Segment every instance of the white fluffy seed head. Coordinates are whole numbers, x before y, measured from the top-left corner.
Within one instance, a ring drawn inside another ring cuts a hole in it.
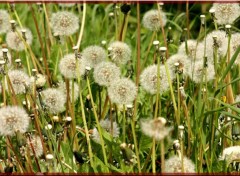
[[[41,92],[42,99],[45,107],[49,112],[55,114],[63,112],[65,110],[65,106],[64,105],[66,101],[65,97],[62,91],[59,90],[54,88],[49,88]]]
[[[90,46],[86,48],[82,51],[82,55],[86,62],[86,66],[94,67],[99,63],[106,60],[107,56],[107,54],[104,48],[103,48],[99,46],[93,45],[94,46]]]
[[[18,36],[21,35],[22,35],[20,31],[22,31],[18,28],[17,27],[17,31],[19,31],[19,34],[16,32],[11,31],[7,33],[6,37],[6,41],[9,48],[14,49],[12,50],[20,51],[24,50],[25,46],[23,41],[20,36]],[[32,42],[33,37],[31,31],[27,28],[25,28],[26,32],[25,35],[26,39],[26,43],[31,46]]]
[[[240,33],[234,33],[236,34],[232,34],[231,39],[230,48],[231,46],[230,51],[230,58],[233,56],[237,49],[240,45]],[[240,64],[240,55],[239,53],[235,62],[235,64]]]
[[[171,157],[165,161],[165,166],[164,171],[168,173],[182,173],[182,164],[181,159],[177,156],[175,155]],[[195,170],[195,165],[191,160],[184,156],[183,159],[184,174],[185,173],[193,173],[197,172]]]
[[[232,147],[228,147],[224,149],[221,158],[220,156],[220,160],[226,160],[228,164],[236,160],[239,160],[240,158],[240,146],[230,146]]]
[[[41,88],[44,87],[44,86],[46,82],[46,76],[42,74],[36,74],[36,76],[31,76],[30,80],[31,78],[31,84],[34,84],[34,80],[37,88]]]
[[[115,63],[109,62],[102,62],[98,64],[97,65],[94,70],[93,74],[95,82],[102,86],[109,86],[111,82],[115,80],[115,79],[119,79],[121,74],[120,70],[121,69],[114,64]]]
[[[74,88],[74,99],[73,99],[72,98],[72,84],[73,82],[71,81],[70,80],[69,89],[69,94],[71,102],[74,100],[74,102],[78,99],[79,95],[79,88],[78,84],[74,82],[74,86],[73,84]],[[59,85],[58,89],[63,92],[65,99],[67,98],[67,93],[66,84],[65,82],[61,82]]]
[[[7,107],[2,107],[0,110],[0,122],[1,120],[0,127],[0,134],[6,136],[8,135],[11,136],[15,135],[15,132],[19,131],[21,133],[25,133],[27,130],[30,122],[30,118],[24,109],[20,107],[16,106],[5,106]]]
[[[181,71],[182,71],[183,75],[186,75],[188,70],[190,66],[190,61],[187,56],[188,55],[182,54],[174,54],[176,55],[172,55],[167,61],[167,63],[171,72],[172,72],[172,75],[175,75],[176,71],[176,63],[178,66],[178,70]]]
[[[53,34],[54,33],[61,36],[64,35],[68,36],[74,34],[79,28],[79,21],[77,16],[73,13],[66,11],[62,11],[60,12],[59,12],[52,14],[51,21],[51,26],[53,30]]]
[[[24,71],[20,70],[12,70],[8,72],[8,75],[13,89],[16,95],[17,94],[21,94],[26,93],[26,92],[30,85],[30,79],[29,77]],[[7,86],[6,87],[9,92],[12,92],[9,90],[11,90],[10,86],[11,85]],[[8,85],[7,83],[6,81],[6,85]]]
[[[182,42],[180,46],[179,45],[178,53],[184,55],[182,54],[188,55],[188,56],[192,61],[195,57],[196,60],[199,59],[196,54],[198,45],[196,40],[195,40],[189,39],[191,40],[187,40],[187,44],[188,54],[186,50],[185,42]]]
[[[149,119],[141,120],[140,125],[141,123],[141,129],[144,134],[150,137],[154,138],[158,141],[162,140],[163,139],[167,136],[168,136],[172,129],[171,127],[165,127],[166,121],[167,120],[161,117],[156,118],[158,119]]]
[[[227,51],[228,40],[227,36],[225,32],[220,30],[216,30],[210,33],[206,36],[206,55],[208,59],[209,62],[213,63],[214,58],[213,60],[214,45],[214,41],[213,37],[217,36],[216,41],[217,49],[218,53],[218,59],[220,59],[225,56],[225,55]]]
[[[207,82],[213,80],[215,77],[215,73],[213,64],[209,63],[208,62],[208,66],[205,68],[204,69],[203,62],[204,61],[198,61],[194,63],[190,66],[190,67],[188,71],[188,74],[191,79],[196,83],[200,83],[202,79],[203,76],[203,81],[205,81],[206,79]],[[206,74],[204,73],[205,71],[204,71],[206,68]]]
[[[100,121],[100,126],[113,136],[115,138],[119,137],[119,128],[116,122],[114,120],[113,124],[112,129],[111,131],[111,121],[109,119],[105,119]],[[93,130],[92,139],[96,142],[100,144],[100,138],[98,130],[95,127]]]
[[[159,10],[150,10],[148,11],[144,14],[142,22],[143,22],[143,26],[148,29],[152,31],[159,31],[161,28],[160,18],[161,16],[163,26],[165,26],[167,22],[167,19],[165,14],[161,9],[160,11],[160,15],[158,11]]]
[[[216,21],[217,23],[221,25],[228,24],[232,24],[240,15],[240,7],[238,3],[214,3],[212,8],[215,9],[215,16],[217,20]]]
[[[108,88],[108,94],[110,99],[113,103],[120,104],[128,104],[132,103],[132,102],[136,97],[137,92],[137,88],[134,82],[131,80],[127,78],[119,78],[121,79],[117,79],[110,83],[110,85]]]
[[[140,76],[140,83],[144,90],[148,92],[148,93],[155,94],[157,93],[158,83],[158,70],[157,65],[151,65],[147,67],[143,70],[143,71]],[[168,90],[169,90],[169,85],[167,76],[165,67],[164,66],[160,66],[159,71],[159,76],[160,74],[159,81],[159,91],[161,94]],[[170,71],[170,78],[172,81],[173,77]]]
[[[75,57],[75,56],[76,55],[72,53],[64,56],[60,61],[59,65],[59,69],[62,75],[65,77],[70,79],[75,78],[79,75],[81,76],[84,75],[85,71],[85,62],[83,62],[83,59],[78,59],[78,62]]]
[[[27,146],[29,150],[31,155],[34,155],[34,152],[36,157],[40,157],[43,153],[43,149],[41,141],[41,138],[37,135],[33,135],[35,136],[31,136],[29,140],[29,138],[27,138]]]
[[[131,50],[129,46],[125,43],[120,41],[115,41],[110,44],[109,48],[111,48],[111,50],[109,50],[109,54],[112,61],[118,65],[122,65],[127,63],[131,58]]]
[[[5,33],[9,31],[11,26],[9,22],[10,17],[7,11],[5,10],[0,10],[0,34],[1,34]]]

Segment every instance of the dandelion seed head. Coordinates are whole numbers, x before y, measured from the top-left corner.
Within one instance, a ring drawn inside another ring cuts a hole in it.
[[[30,85],[30,79],[29,77],[24,71],[20,70],[12,70],[8,72],[8,75],[12,86],[15,93],[16,94],[21,94],[26,93],[26,92]],[[9,91],[12,89],[8,86],[6,86],[6,89]],[[7,83],[6,81],[6,85],[8,85]]]
[[[180,46],[179,45],[178,53],[184,55],[184,54],[186,55],[193,60],[195,57],[197,61],[197,59],[199,59],[196,54],[197,50],[197,41],[195,40],[190,40],[192,39],[188,40],[187,41],[188,55],[187,53],[185,45],[185,42],[182,42]]]
[[[216,21],[219,25],[230,24],[232,24],[240,15],[240,7],[238,3],[214,3],[212,8],[215,9],[215,16],[217,20]]]
[[[65,106],[64,105],[66,100],[63,92],[57,89],[53,88],[48,88],[41,92],[42,99],[45,107],[49,112],[55,114],[63,112],[65,110]]]
[[[112,49],[109,52],[110,57],[112,61],[118,65],[122,65],[127,63],[131,58],[131,50],[130,48],[126,43],[118,41],[114,41],[116,42],[112,42],[109,47]]]
[[[230,146],[232,147],[228,147],[223,150],[222,157],[221,155],[219,159],[221,160],[225,160],[229,163],[234,162],[232,161],[239,160],[240,158],[240,146]]]
[[[15,32],[11,31],[7,33],[6,38],[6,42],[9,48],[10,48],[17,51],[21,51],[25,49],[25,46],[23,41],[20,36],[19,36],[17,32]],[[32,37],[32,32],[27,28],[25,28],[26,32],[25,34],[26,38],[26,43],[29,45],[33,44],[32,43],[33,35]],[[15,30],[20,31],[20,29],[18,28]],[[20,35],[22,35],[21,32]]]
[[[64,93],[64,96],[66,100],[67,94],[66,84],[65,82],[61,82],[59,85],[58,89]],[[74,102],[78,99],[79,95],[79,88],[78,84],[74,82]],[[71,102],[72,102],[72,87],[73,81],[70,81],[69,86],[69,94]]]
[[[36,74],[36,76],[33,76],[29,79],[31,79],[31,84],[35,83],[34,82],[34,80],[37,88],[40,88],[44,87],[44,86],[46,82],[46,76],[42,74]]]
[[[204,72],[205,69],[203,65],[203,61],[197,61],[191,65],[188,71],[188,74],[191,79],[196,83],[200,83],[203,75],[203,81],[205,81],[205,78],[207,82],[213,80],[215,77],[215,73],[213,64],[209,63],[207,67],[206,68],[206,76]]]
[[[106,130],[106,132],[110,133],[115,138],[119,137],[119,129],[118,125],[115,121],[113,122],[112,131],[111,130],[111,121],[109,119],[105,119],[103,120],[102,120],[99,122],[101,127]],[[100,138],[99,133],[96,127],[95,129],[94,127],[92,135],[92,139],[96,142],[100,144]]]
[[[121,78],[113,81],[108,88],[108,94],[110,99],[113,103],[120,104],[128,104],[132,103],[132,102],[136,97],[137,92],[137,88],[134,82],[131,80],[127,78]]]
[[[172,55],[167,61],[167,63],[171,72],[172,72],[172,75],[175,75],[176,70],[175,65],[176,63],[179,64],[178,67],[181,72],[182,70],[183,75],[186,75],[188,70],[190,66],[190,61],[187,56],[188,55],[182,54],[174,54],[176,55]]]
[[[64,35],[68,36],[74,34],[79,28],[79,21],[77,16],[73,13],[65,11],[60,11],[62,12],[59,12],[52,14],[51,21],[51,26],[53,30],[53,33],[55,33],[61,36]]]
[[[20,107],[16,106],[5,106],[7,107],[2,107],[0,110],[0,122],[1,120],[0,127],[0,134],[6,136],[8,135],[11,136],[15,135],[15,132],[19,131],[21,133],[25,133],[27,130],[30,122],[30,118],[24,109]]]
[[[75,78],[79,75],[81,76],[84,75],[85,71],[85,62],[83,62],[83,59],[79,59],[78,62],[75,57],[75,54],[71,53],[64,56],[60,61],[59,65],[59,69],[62,75],[65,77],[70,79]]]
[[[171,157],[165,161],[165,166],[164,171],[168,173],[182,173],[182,164],[181,159],[177,156],[175,155]],[[197,172],[195,170],[195,165],[191,160],[184,156],[183,158],[183,162],[184,172],[187,173],[193,173]]]
[[[216,30],[210,33],[206,36],[206,57],[207,57],[209,62],[213,63],[213,61],[214,43],[213,37],[217,36],[216,42],[218,54],[217,52],[218,58],[219,59],[225,55],[227,51],[228,40],[227,36],[225,32],[220,30]]]
[[[27,146],[29,150],[31,155],[34,155],[34,153],[35,152],[35,156],[38,157],[40,157],[43,153],[43,149],[41,141],[41,138],[37,135],[33,135],[35,136],[31,136],[29,140],[29,138],[27,138]],[[32,151],[34,150],[34,152]]]
[[[157,65],[152,65],[147,67],[143,70],[143,71],[140,76],[140,83],[144,90],[152,94],[156,94],[157,92],[158,82]],[[167,77],[166,70],[164,66],[160,66],[159,70],[160,75],[159,80],[159,91],[161,94],[168,90],[169,90],[169,85]],[[170,71],[170,79],[172,80],[173,77]]]
[[[161,117],[156,118],[158,119],[151,119],[141,120],[140,125],[141,123],[141,129],[144,134],[150,137],[154,138],[158,141],[159,141],[165,138],[172,130],[172,128],[170,127],[165,127],[166,121],[167,120]]]
[[[95,82],[102,86],[109,86],[111,82],[115,80],[115,79],[119,79],[121,74],[120,70],[121,69],[114,64],[115,63],[109,62],[100,62],[95,68],[93,74]]]
[[[148,11],[144,14],[142,22],[144,27],[152,31],[159,31],[161,28],[160,19],[158,10],[150,10]],[[162,10],[160,10],[160,14],[162,21],[163,26],[165,26],[167,22],[167,18],[165,14]]]
[[[230,58],[233,56],[236,51],[239,46],[240,48],[240,33],[234,33],[236,34],[232,34],[231,39],[230,48],[231,46],[230,51]],[[235,59],[235,64],[240,64],[240,54],[238,54],[236,61]]]
[[[86,62],[86,66],[94,67],[99,63],[106,60],[107,56],[107,54],[105,50],[102,47],[94,45],[92,46],[90,46],[86,48],[82,51],[82,55]]]
[[[0,34],[1,34],[5,33],[9,31],[11,26],[10,25],[9,21],[10,17],[7,11],[5,10],[0,10]]]

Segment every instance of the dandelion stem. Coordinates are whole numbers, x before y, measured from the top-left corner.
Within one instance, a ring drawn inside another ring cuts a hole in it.
[[[83,34],[85,22],[86,16],[86,3],[83,3],[83,14],[81,23],[81,27],[78,40],[77,45],[77,46],[79,50],[80,46]]]

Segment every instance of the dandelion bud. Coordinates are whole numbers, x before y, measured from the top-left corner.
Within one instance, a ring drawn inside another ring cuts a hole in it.
[[[21,68],[22,66],[21,59],[16,59],[15,62],[17,66],[17,68]]]
[[[47,162],[48,161],[52,161],[54,157],[52,154],[47,154],[46,157]]]
[[[213,16],[215,16],[215,9],[211,8],[209,11],[209,13]]]
[[[37,70],[36,69],[32,69],[32,72],[33,76],[36,76]]]
[[[166,59],[166,56],[165,56],[167,48],[165,47],[161,47],[159,48],[161,61],[164,63]]]
[[[127,109],[127,115],[130,117],[134,116],[133,115],[133,105],[132,104],[128,104],[126,105]]]
[[[16,21],[14,20],[10,20],[10,21],[12,32],[15,32],[16,28]]]
[[[180,150],[180,146],[181,148],[179,141],[180,140],[174,140],[173,143],[173,147],[175,151]]]
[[[178,73],[179,69],[179,65],[181,65],[177,62],[175,63],[174,64],[175,68],[175,72]]]
[[[113,11],[112,13],[111,11],[108,15],[110,16],[108,17],[113,17],[114,15]]]
[[[225,27],[227,35],[228,35],[232,34],[230,33],[231,27],[232,26],[228,24],[226,25],[225,26]]]
[[[51,130],[52,129],[52,125],[50,124],[49,124],[45,126],[46,131],[47,130]]]
[[[158,40],[154,40],[156,41],[153,41],[153,45],[157,48],[155,49],[158,49],[159,45],[160,42]]]
[[[184,134],[184,126],[180,125],[179,127],[178,125],[179,133],[179,139],[182,140],[183,140]]]
[[[106,45],[107,41],[103,40],[102,42],[101,40],[101,44],[104,46]]]
[[[26,41],[26,29],[23,29],[21,30],[23,39]]]
[[[53,116],[52,118],[54,122],[59,122],[59,117],[57,116]]]
[[[206,17],[205,15],[200,15],[201,23],[203,25],[205,25]]]
[[[67,116],[64,120],[67,122],[71,122],[72,120],[73,119],[69,116]]]
[[[7,57],[8,49],[7,48],[3,48],[2,50],[3,54],[3,57],[6,62],[8,62],[8,55]]]
[[[184,87],[183,86],[179,87],[179,88],[181,96],[185,99],[186,97],[185,90],[184,92]]]

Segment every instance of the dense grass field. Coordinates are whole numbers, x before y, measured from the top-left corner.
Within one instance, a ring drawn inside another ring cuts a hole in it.
[[[170,3],[106,3],[92,3],[64,4],[50,3],[0,3],[0,148],[0,173],[7,173],[113,173],[206,173],[239,172],[240,168],[240,23],[240,6],[236,3]]]

